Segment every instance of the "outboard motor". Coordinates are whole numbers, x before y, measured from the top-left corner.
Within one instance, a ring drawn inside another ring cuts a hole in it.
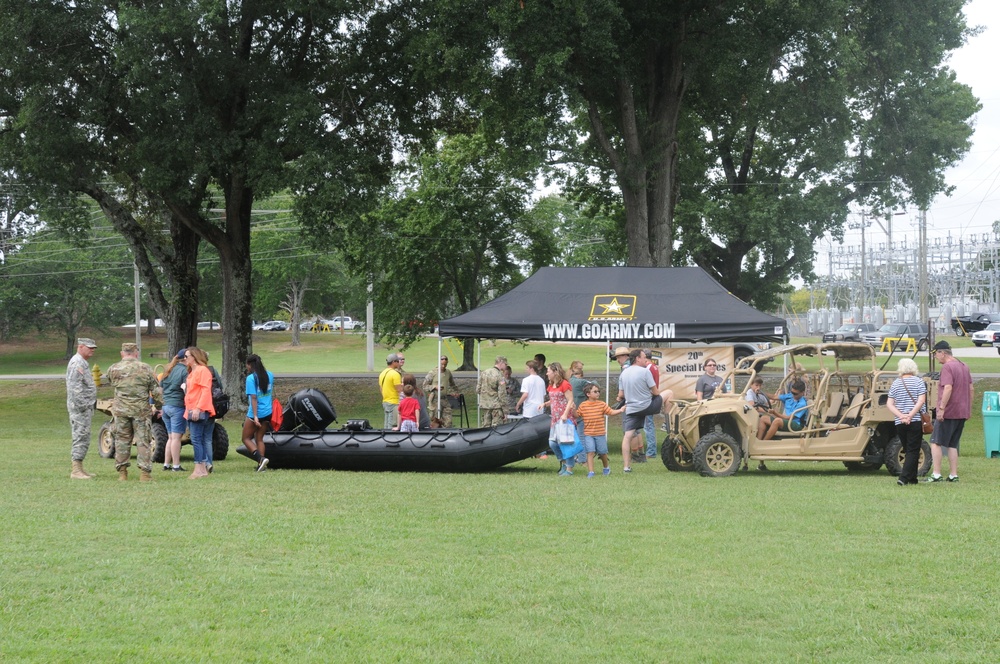
[[[284,410],[281,431],[299,431],[320,432],[325,430],[328,425],[336,420],[335,408],[324,393],[314,388],[307,388],[297,392],[290,397]]]

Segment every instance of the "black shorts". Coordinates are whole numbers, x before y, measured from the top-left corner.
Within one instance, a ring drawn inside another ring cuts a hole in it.
[[[663,400],[660,395],[654,395],[651,402],[644,410],[633,413],[626,413],[623,417],[623,432],[643,430],[646,416],[658,414],[662,410]]]
[[[966,420],[962,419],[945,419],[941,420],[935,420],[930,442],[945,448],[953,448],[958,450],[961,436],[963,432]]]

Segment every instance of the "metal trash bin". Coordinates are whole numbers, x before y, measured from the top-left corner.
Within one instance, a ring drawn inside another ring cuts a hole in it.
[[[983,398],[982,415],[983,419],[985,456],[989,458],[1000,457],[1000,392],[985,392]]]

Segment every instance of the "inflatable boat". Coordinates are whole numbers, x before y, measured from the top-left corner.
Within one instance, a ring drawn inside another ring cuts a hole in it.
[[[347,426],[333,430],[324,428],[336,419],[332,406],[319,390],[305,390],[292,396],[284,412],[281,430],[264,435],[269,468],[320,469],[374,471],[475,472],[499,468],[504,465],[529,458],[548,449],[549,416],[543,414],[530,419],[517,419],[493,428],[457,429],[430,429],[412,433],[368,428],[366,421],[348,421]],[[239,454],[250,457],[248,450],[242,445],[236,449]]]

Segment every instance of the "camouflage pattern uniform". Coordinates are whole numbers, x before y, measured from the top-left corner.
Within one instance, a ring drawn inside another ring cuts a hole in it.
[[[116,470],[129,467],[132,441],[136,440],[138,450],[137,457],[137,464],[141,470],[152,471],[151,416],[150,399],[151,395],[157,408],[162,407],[162,392],[151,367],[134,357],[124,357],[121,361],[111,366],[106,375],[115,389],[115,395],[112,407],[114,422],[112,429],[114,439]]]
[[[434,369],[426,375],[422,388],[426,394],[428,410],[431,417],[437,416],[438,400],[438,369]],[[459,392],[452,373],[447,369],[440,370],[441,385],[443,386],[445,395],[455,394]],[[452,408],[449,400],[445,397],[441,404],[441,417],[444,427],[448,428],[452,427]]]
[[[482,411],[482,427],[492,427],[502,424],[506,419],[506,389],[503,371],[496,366],[492,366],[480,375],[477,391],[479,398],[479,404]]]
[[[83,461],[89,448],[91,436],[91,426],[97,395],[97,388],[88,362],[78,352],[71,359],[67,367],[66,376],[67,406],[71,426],[72,444],[72,461]]]

